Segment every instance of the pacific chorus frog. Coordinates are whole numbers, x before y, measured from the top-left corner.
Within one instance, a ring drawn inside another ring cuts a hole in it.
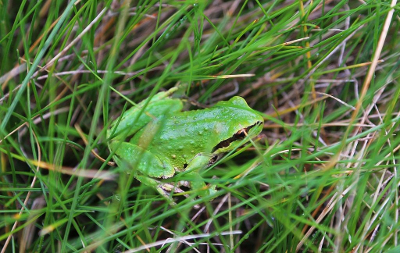
[[[143,183],[154,188],[161,194],[171,200],[168,191],[180,192],[179,186],[184,185],[191,188],[198,196],[208,196],[215,192],[215,186],[206,186],[199,173],[201,169],[211,165],[220,154],[228,152],[237,147],[239,143],[249,134],[249,138],[257,136],[261,132],[263,125],[263,117],[257,112],[249,107],[243,98],[236,96],[227,101],[221,101],[209,108],[189,111],[183,111],[183,104],[182,99],[170,97],[179,88],[175,87],[167,91],[155,94],[149,103],[148,99],[127,110],[117,119],[111,125],[107,132],[109,150],[114,154],[113,159],[120,168],[127,168],[134,173],[134,177]],[[165,183],[161,179],[172,178],[175,174],[186,171],[190,175],[191,181],[177,184]],[[148,102],[144,112],[143,107]]]

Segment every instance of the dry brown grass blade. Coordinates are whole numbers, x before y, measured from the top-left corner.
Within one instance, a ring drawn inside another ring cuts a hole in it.
[[[350,133],[350,131],[354,125],[356,119],[364,101],[371,81],[378,63],[380,56],[390,25],[393,16],[394,8],[397,2],[396,0],[391,0],[391,9],[388,13],[378,42],[377,48],[375,51],[372,62],[366,77],[364,81],[360,97],[352,114],[349,126],[346,131],[343,139],[341,148],[329,162],[324,169],[327,170],[333,168],[337,163],[341,154],[341,150],[345,147],[347,137]],[[306,240],[311,234],[315,227],[312,227],[304,236],[300,242],[297,246],[296,251],[300,250],[301,247]],[[317,222],[321,221],[324,216],[328,213],[328,206],[320,216],[317,220]],[[357,251],[363,245],[359,244],[353,250]],[[353,134],[357,134],[361,128],[357,127]],[[362,125],[365,121],[365,117],[364,117],[361,122]],[[335,200],[331,207],[338,201]],[[343,192],[339,198],[344,195]]]
[[[311,81],[310,82],[312,97],[315,100],[317,97],[315,91],[315,83],[316,82],[312,81],[314,79],[311,74],[310,79]],[[306,53],[307,65],[308,69],[310,69],[312,68],[311,55],[311,51],[307,51]],[[300,7],[300,9],[302,20],[305,15],[304,8],[303,0],[299,1]],[[304,34],[308,34],[307,26],[306,25],[302,25]],[[308,41],[306,41],[306,47],[309,48],[310,48],[310,42]],[[310,5],[314,4],[313,3],[313,1],[311,0],[309,4]]]
[[[393,15],[394,9],[393,9],[396,4],[397,0],[392,0],[391,7],[392,8],[388,13],[378,43],[377,48],[375,51],[371,65],[369,69],[366,77],[364,81],[360,97],[356,104],[355,108],[352,114],[349,126],[346,130],[345,134],[344,134],[340,150],[336,154],[327,164],[326,169],[330,169],[334,167],[337,163],[341,154],[341,150],[345,147],[347,137],[349,136],[351,130],[354,125],[357,118],[359,112],[365,99],[370,83],[375,72],[384,43],[388,32],[391,20]],[[357,127],[353,134],[357,134],[361,128]],[[361,123],[362,125],[365,121],[365,118]]]
[[[78,124],[76,124],[74,125],[78,133],[81,137],[85,144],[86,145],[88,145],[88,142],[85,135],[84,134],[82,130]],[[91,152],[96,158],[103,162],[106,162],[106,159],[103,158],[95,152],[96,151],[92,149]],[[110,162],[107,162],[107,164],[111,166],[115,166],[115,164],[116,163],[108,161]]]
[[[64,166],[60,167],[53,164],[48,163],[40,161],[33,160],[29,160],[30,163],[41,168],[57,172],[68,175],[81,177],[98,179],[107,180],[115,180],[116,176],[117,175],[110,172],[105,171],[101,171],[94,169],[80,169],[68,167]]]
[[[81,39],[86,33],[90,31],[90,30],[96,23],[105,13],[107,9],[108,8],[104,8],[96,17],[96,18],[92,20],[88,26],[70,43],[59,53],[44,66],[43,69],[47,69],[53,65],[55,61],[56,61],[70,49],[74,45],[81,40]]]
[[[329,97],[327,96],[322,96],[306,103],[297,105],[293,107],[291,107],[287,109],[280,110],[277,112],[271,114],[268,116],[274,117],[281,116],[288,113],[295,111],[299,109],[316,103],[320,101],[324,100]]]

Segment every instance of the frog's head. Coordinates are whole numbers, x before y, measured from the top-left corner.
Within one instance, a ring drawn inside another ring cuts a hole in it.
[[[214,148],[214,153],[222,153],[230,151],[238,146],[247,135],[250,139],[256,136],[261,132],[263,128],[263,124],[264,120],[260,113],[256,111],[249,107],[245,100],[240,97],[236,96],[227,101],[222,101],[217,103],[214,107],[216,108],[220,108],[221,112],[221,119],[218,121],[221,122],[225,129],[221,132],[221,138],[218,144]]]

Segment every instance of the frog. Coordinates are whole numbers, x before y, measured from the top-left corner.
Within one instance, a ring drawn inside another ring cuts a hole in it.
[[[243,144],[243,139],[249,140],[259,135],[263,127],[263,117],[259,112],[249,107],[245,100],[239,96],[235,96],[227,101],[220,101],[207,108],[192,110],[184,110],[184,99],[173,96],[179,87],[174,87],[166,91],[161,91],[126,110],[115,120],[111,124],[107,131],[108,147],[118,167],[125,168],[134,173],[134,177],[142,183],[155,189],[174,204],[171,198],[171,192],[184,192],[180,187],[184,186],[195,192],[196,196],[201,197],[211,196],[217,192],[215,185],[207,185],[199,173],[205,168],[209,167],[219,159],[223,154],[231,151]],[[175,183],[164,182],[181,173],[187,173],[191,181],[179,181]]]

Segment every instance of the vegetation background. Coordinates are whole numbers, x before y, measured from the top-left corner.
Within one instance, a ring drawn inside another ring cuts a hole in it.
[[[201,1],[114,1],[108,0],[34,1],[0,1],[0,167],[0,244],[1,252],[134,252],[138,251],[197,252],[398,252],[399,248],[399,122],[400,6],[396,0],[369,0]],[[251,107],[263,113],[265,120],[263,132],[255,142],[227,155],[213,166],[201,172],[207,183],[217,186],[218,192],[212,199],[177,198],[177,206],[171,206],[153,189],[143,185],[108,163],[111,159],[104,130],[125,109],[156,93],[179,84],[187,85],[186,97],[203,108],[236,95],[243,96]]]

